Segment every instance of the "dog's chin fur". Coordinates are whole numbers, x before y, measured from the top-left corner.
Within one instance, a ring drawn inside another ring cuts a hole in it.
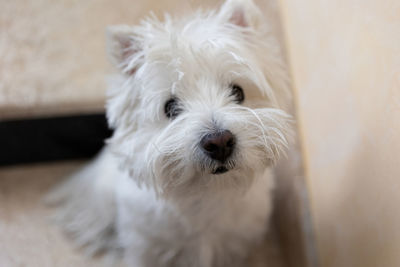
[[[286,74],[278,46],[260,12],[250,0],[228,0],[219,11],[198,12],[186,18],[172,19],[167,15],[163,23],[152,16],[136,27],[122,26],[110,28],[107,35],[109,56],[120,72],[111,79],[107,108],[107,116],[114,133],[97,159],[52,192],[47,199],[58,206],[56,217],[79,245],[86,248],[89,253],[104,252],[106,256],[121,259],[130,266],[155,266],[194,267],[235,266],[241,264],[251,246],[260,240],[267,228],[271,205],[271,194],[273,179],[270,168],[285,150],[290,132],[290,118],[285,111],[290,98]],[[206,134],[227,129],[235,136],[235,147],[229,158],[222,160],[213,159],[201,148],[200,141]],[[175,98],[177,115],[167,117],[165,111],[165,102]],[[245,95],[243,102],[237,100],[232,92],[232,84],[240,85]]]

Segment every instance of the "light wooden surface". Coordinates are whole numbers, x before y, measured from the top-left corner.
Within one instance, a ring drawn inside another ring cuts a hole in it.
[[[42,164],[38,165],[0,168],[0,267],[81,267],[100,266],[102,262],[98,259],[94,260],[88,258],[78,249],[73,248],[67,237],[62,234],[57,226],[52,223],[50,219],[51,212],[41,201],[42,197],[49,189],[83,164],[82,162],[61,162],[63,163]],[[249,267],[285,267],[278,234],[273,224],[272,228],[261,247],[254,250],[249,260]]]
[[[310,0],[306,1],[290,0],[282,0],[283,22],[286,30],[287,42],[295,89],[297,93],[298,111],[300,121],[312,210],[321,266],[326,267],[400,267],[400,214],[399,210],[400,164],[400,2],[396,0],[360,0],[332,1]]]

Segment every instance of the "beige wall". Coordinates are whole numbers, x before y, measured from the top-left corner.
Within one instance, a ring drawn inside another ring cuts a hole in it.
[[[400,46],[400,2],[396,0],[343,0],[337,1],[323,0],[282,0],[282,12],[286,31],[287,43],[297,97],[297,102],[304,148],[309,188],[311,192],[312,208],[321,266],[326,267],[400,267]]]

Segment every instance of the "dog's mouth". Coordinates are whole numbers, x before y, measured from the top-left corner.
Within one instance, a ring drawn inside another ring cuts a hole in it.
[[[216,175],[225,173],[229,171],[227,167],[223,166],[220,166],[218,167],[214,170],[213,170],[212,174],[215,174]]]

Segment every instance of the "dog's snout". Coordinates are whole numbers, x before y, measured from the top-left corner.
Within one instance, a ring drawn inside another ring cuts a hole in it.
[[[233,134],[228,130],[218,131],[219,132],[211,133],[206,135],[201,139],[200,144],[202,148],[207,155],[213,159],[223,162],[231,155],[234,149],[235,145],[235,138]]]

